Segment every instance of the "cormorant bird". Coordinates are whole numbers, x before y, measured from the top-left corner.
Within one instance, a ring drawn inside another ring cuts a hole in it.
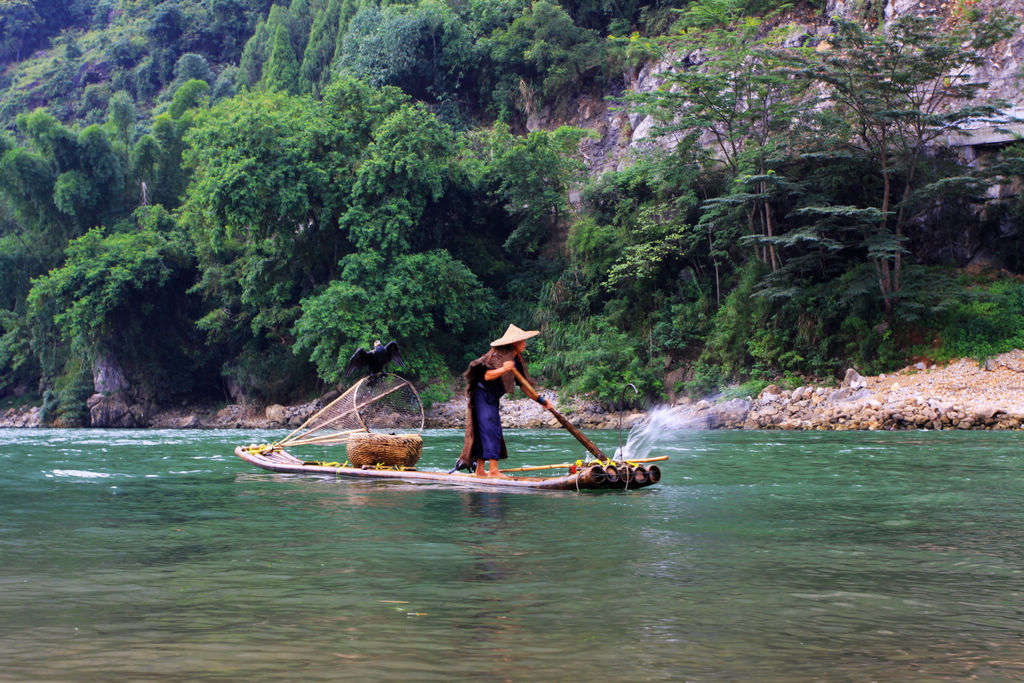
[[[397,342],[393,340],[383,345],[380,340],[375,340],[372,349],[368,351],[362,347],[356,350],[349,360],[345,376],[349,377],[356,369],[364,369],[368,374],[373,375],[384,372],[389,363],[393,362],[400,366],[404,365]]]

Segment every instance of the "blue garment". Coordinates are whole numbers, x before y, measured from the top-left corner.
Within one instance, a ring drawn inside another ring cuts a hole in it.
[[[480,452],[479,457],[484,460],[496,460],[500,458],[503,434],[499,410],[499,398],[482,383],[478,383],[473,398],[473,412],[477,435],[480,443]]]
[[[512,373],[507,373],[491,381],[483,379],[487,371],[500,368],[506,360],[514,361],[517,369],[529,379],[525,363],[508,347],[497,347],[471,362],[464,374],[468,401],[465,436],[462,451],[454,469],[474,469],[477,460],[492,459],[503,459],[508,457],[501,426],[499,411],[500,397],[515,390],[516,381]]]

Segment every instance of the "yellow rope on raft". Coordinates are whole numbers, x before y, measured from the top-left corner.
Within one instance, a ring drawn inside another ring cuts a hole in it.
[[[341,468],[347,467],[351,467],[350,461],[346,460],[343,465],[337,461],[323,461],[313,460],[311,461],[303,461],[302,465],[309,466],[317,466]]]
[[[670,456],[657,456],[657,457],[637,459],[626,461],[617,461],[611,460],[606,462],[598,459],[578,460],[574,463],[563,463],[548,465],[532,466],[528,466],[499,470],[503,473],[514,472],[536,471],[548,469],[579,468],[592,466],[599,464],[603,465],[608,464],[624,463],[634,467],[639,464],[643,463],[658,462],[668,460]]]
[[[302,465],[310,466],[331,467],[339,469],[357,469],[347,460],[342,464],[336,461],[327,462],[323,461],[312,460],[310,461],[303,461]],[[373,469],[385,471],[414,471],[416,467],[394,466],[390,466],[379,463],[374,465]]]

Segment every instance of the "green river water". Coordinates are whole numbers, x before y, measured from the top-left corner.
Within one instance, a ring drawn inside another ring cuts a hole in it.
[[[1024,680],[1024,434],[995,432],[813,433],[674,431],[656,443],[655,454],[670,455],[659,486],[628,492],[504,492],[433,485],[280,475],[257,469],[232,455],[234,445],[270,441],[282,433],[240,431],[0,430],[0,681],[622,680]],[[559,462],[584,454],[568,433],[546,430],[509,432],[510,466]],[[456,430],[425,431],[422,469],[448,469],[462,440]],[[592,439],[610,452],[618,444],[617,432],[591,432]]]

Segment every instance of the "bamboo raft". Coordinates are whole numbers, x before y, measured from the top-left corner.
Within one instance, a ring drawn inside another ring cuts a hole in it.
[[[461,472],[452,473],[423,471],[412,468],[382,468],[366,466],[359,467],[334,463],[307,462],[297,458],[282,449],[238,446],[234,453],[247,462],[273,472],[371,479],[389,479],[405,481],[428,482],[477,487],[552,490],[619,490],[640,488],[659,483],[661,474],[660,467],[649,463],[666,460],[667,456],[624,462],[601,462],[589,461],[578,468],[572,464],[516,468],[505,472],[517,472],[564,468],[571,472],[565,476],[551,477],[523,476],[481,477]]]

